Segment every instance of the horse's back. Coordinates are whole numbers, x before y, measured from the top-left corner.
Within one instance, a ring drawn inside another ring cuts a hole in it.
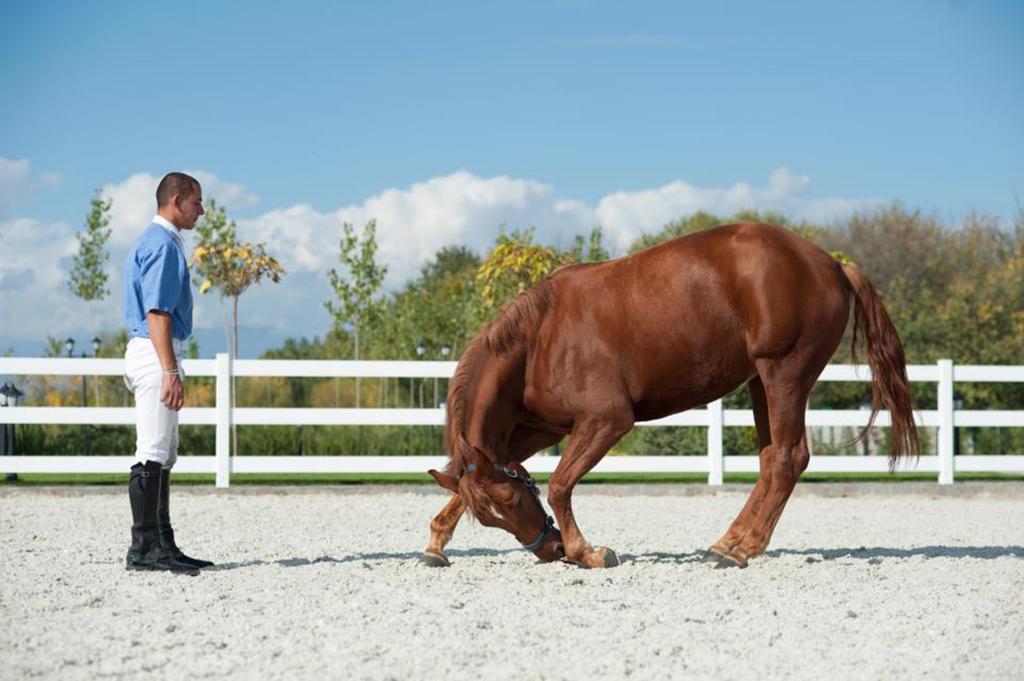
[[[670,324],[704,320],[719,332],[740,327],[750,331],[766,324],[791,326],[774,335],[796,333],[804,324],[821,322],[815,317],[817,306],[800,304],[808,300],[827,298],[830,307],[849,298],[839,264],[815,244],[783,228],[761,223],[738,223],[679,237],[626,257],[602,263],[565,268],[552,278],[559,313],[573,319],[588,313],[603,314],[611,323],[604,325],[617,334],[627,330],[617,327],[626,322],[641,333]],[[779,314],[789,307],[794,315]]]
[[[638,409],[638,418],[651,418],[708,402],[736,388],[754,375],[754,361],[759,357],[783,354],[811,337],[816,329],[841,327],[828,353],[833,352],[848,316],[848,296],[835,261],[815,245],[781,228],[755,223],[729,225],[675,239],[621,259],[560,270],[550,281],[553,288],[552,307],[537,332],[529,380],[546,384],[557,379],[570,389],[559,398],[570,403],[579,395],[601,393],[600,387],[618,383]]]

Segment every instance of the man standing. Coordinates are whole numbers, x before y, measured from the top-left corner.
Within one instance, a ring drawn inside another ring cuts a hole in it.
[[[201,567],[212,566],[212,562],[188,557],[176,546],[169,516],[169,494],[170,472],[177,458],[178,442],[178,413],[184,402],[183,375],[180,362],[184,343],[192,331],[192,301],[189,272],[181,232],[192,229],[203,212],[201,188],[197,180],[183,173],[171,172],[163,178],[156,191],[158,213],[134,244],[124,263],[124,317],[129,339],[126,351],[126,385],[134,393],[137,436],[135,457],[138,461],[130,468],[129,497],[133,519],[131,544],[125,564],[128,570],[164,570],[195,575]]]

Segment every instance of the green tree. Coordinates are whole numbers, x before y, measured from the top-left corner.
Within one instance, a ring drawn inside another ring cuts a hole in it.
[[[577,235],[574,239],[573,245],[570,251],[573,261],[578,263],[601,262],[610,258],[610,254],[603,242],[603,229],[599,226],[593,228],[587,240],[583,235]],[[586,240],[586,252],[584,252],[585,242]]]
[[[84,230],[77,233],[76,237],[79,243],[78,253],[73,257],[72,266],[69,276],[69,287],[75,296],[86,302],[89,312],[90,329],[95,337],[96,332],[92,311],[92,302],[102,300],[110,293],[106,286],[109,277],[104,267],[109,259],[106,245],[111,233],[109,212],[112,205],[112,200],[103,201],[98,190],[91,200]]]
[[[381,350],[392,357],[405,357],[421,341],[428,345],[428,352],[432,354],[444,343],[452,348],[451,358],[457,358],[463,346],[475,332],[479,323],[476,309],[479,301],[476,294],[475,277],[480,264],[480,257],[465,247],[446,247],[436,253],[434,257],[422,266],[419,277],[408,282],[402,290],[394,295],[388,303],[389,309],[381,328]]]
[[[85,302],[92,337],[97,337],[97,331],[92,307],[94,302],[104,299],[110,293],[106,286],[109,276],[104,268],[109,258],[106,245],[111,233],[109,212],[112,205],[112,200],[103,200],[98,189],[90,202],[90,209],[86,218],[85,229],[76,234],[79,245],[78,253],[73,257],[72,268],[69,274],[69,287],[74,295]],[[97,404],[99,400],[99,391],[98,382],[94,380],[94,394]]]
[[[367,329],[378,319],[383,308],[383,299],[378,295],[388,268],[376,262],[377,243],[376,238],[376,220],[370,220],[364,226],[361,240],[350,223],[343,223],[343,235],[340,241],[338,259],[344,269],[341,275],[333,267],[327,274],[338,301],[325,301],[324,305],[332,317],[334,329],[350,328],[353,342],[353,359],[361,359],[361,346]],[[356,378],[356,407],[360,407],[361,380]]]
[[[375,341],[375,352],[379,357],[396,358],[410,357],[418,343],[424,343],[427,359],[444,359],[441,350],[446,344],[450,349],[447,359],[457,360],[469,339],[474,335],[480,323],[479,299],[476,294],[475,275],[480,263],[480,257],[466,247],[444,247],[421,267],[419,277],[410,281],[387,301],[387,314],[383,315]],[[383,379],[382,399],[391,404],[400,405],[408,395],[411,402],[416,394],[416,379]],[[434,380],[440,396],[446,393],[445,383]]]
[[[235,221],[228,219],[225,208],[217,204],[216,200],[211,198],[206,204],[203,216],[196,226],[197,245],[207,245],[218,244],[225,245],[233,243],[236,239],[237,229]]]

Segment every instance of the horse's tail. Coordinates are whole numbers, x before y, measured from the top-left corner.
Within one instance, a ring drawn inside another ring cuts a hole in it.
[[[875,420],[877,413],[883,406],[890,411],[892,423],[890,470],[894,470],[897,461],[900,457],[919,456],[919,438],[913,416],[914,405],[907,374],[905,356],[901,341],[879,295],[864,273],[854,263],[844,262],[841,266],[855,297],[855,310],[851,349],[852,360],[857,363],[858,334],[862,335],[867,347],[867,361],[872,373],[872,408],[868,423],[855,441],[859,441],[866,437]]]

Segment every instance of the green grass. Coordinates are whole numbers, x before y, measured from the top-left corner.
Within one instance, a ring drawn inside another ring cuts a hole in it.
[[[435,484],[432,478],[424,473],[396,473],[360,474],[327,473],[323,474],[235,474],[231,476],[231,485],[320,485]],[[19,474],[14,482],[0,479],[0,486],[89,485],[110,486],[127,484],[128,472],[121,474]],[[706,484],[706,475],[699,473],[592,473],[583,479],[582,484],[641,484],[678,483],[701,485]],[[936,482],[937,475],[930,473],[910,473],[902,472],[894,475],[879,473],[854,473],[806,474],[799,480],[803,483],[910,482]],[[955,477],[959,481],[1024,481],[1024,474],[960,473]],[[174,484],[197,485],[212,485],[215,479],[213,474],[178,473],[174,475]],[[725,474],[725,483],[755,483],[758,474],[750,473]],[[547,482],[550,474],[536,474],[537,482]]]

